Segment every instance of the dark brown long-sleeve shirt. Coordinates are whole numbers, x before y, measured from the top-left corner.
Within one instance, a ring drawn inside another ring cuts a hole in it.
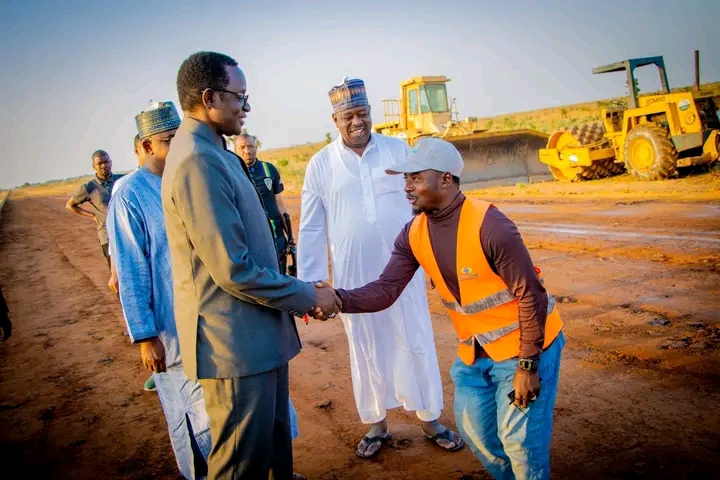
[[[538,356],[542,351],[548,302],[547,294],[536,273],[528,251],[514,223],[496,208],[490,208],[482,223],[479,235],[481,247],[492,270],[500,276],[519,302],[520,346],[520,356],[525,358]],[[359,288],[350,290],[336,289],[343,305],[342,311],[346,313],[371,313],[387,309],[397,300],[420,266],[411,249],[409,239],[410,221],[396,238],[392,255],[379,279]],[[457,251],[457,234],[462,204],[466,197],[460,192],[454,202],[443,210],[428,216],[428,228],[434,254],[440,271],[447,286],[457,302],[461,303],[456,263]],[[480,355],[488,356],[482,350]]]

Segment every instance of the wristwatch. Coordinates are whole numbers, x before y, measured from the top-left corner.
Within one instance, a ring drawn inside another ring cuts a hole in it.
[[[536,372],[538,369],[539,363],[539,359],[523,358],[518,358],[518,368],[525,371]]]

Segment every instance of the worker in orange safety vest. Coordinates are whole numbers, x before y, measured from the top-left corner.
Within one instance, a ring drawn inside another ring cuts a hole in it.
[[[404,174],[406,195],[415,216],[396,238],[392,255],[379,279],[354,290],[335,289],[342,303],[341,312],[360,313],[380,311],[392,306],[420,266],[428,274],[446,309],[458,337],[457,355],[450,372],[455,388],[455,420],[459,431],[475,455],[495,479],[548,479],[550,474],[550,445],[561,356],[565,343],[561,319],[553,297],[545,289],[541,270],[535,266],[515,224],[491,203],[464,195],[459,187],[464,162],[453,144],[437,138],[427,138],[419,141],[403,163],[385,171],[391,175]],[[314,318],[325,319],[319,310]]]

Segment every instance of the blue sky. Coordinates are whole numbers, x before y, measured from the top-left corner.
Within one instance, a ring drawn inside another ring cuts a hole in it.
[[[110,152],[115,171],[126,171],[136,166],[131,144],[135,131],[134,116],[152,100],[177,100],[175,83],[177,70],[184,58],[197,50],[215,50],[234,56],[246,74],[252,110],[245,126],[269,148],[321,140],[329,130],[336,137],[327,92],[346,75],[365,79],[375,122],[382,122],[382,99],[398,97],[399,82],[412,76],[437,74],[450,76],[449,95],[456,98],[460,116],[486,116],[625,95],[623,74],[591,75],[591,68],[633,57],[664,55],[671,87],[693,83],[694,49],[701,50],[701,81],[720,81],[720,3],[716,0],[607,0],[603,2],[480,0],[415,1],[367,0],[359,2],[266,0],[257,2],[187,1],[64,2],[4,1],[0,7],[0,45],[2,68],[0,95],[2,99],[0,188],[91,173],[91,152],[100,148]],[[647,67],[639,72],[641,90],[650,91],[659,87],[656,73]]]

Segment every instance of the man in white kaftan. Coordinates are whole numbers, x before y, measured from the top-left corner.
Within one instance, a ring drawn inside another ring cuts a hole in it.
[[[396,235],[412,217],[411,208],[405,198],[403,178],[385,174],[385,169],[404,160],[411,150],[403,140],[371,133],[370,109],[362,80],[352,79],[331,90],[330,96],[334,111],[333,118],[341,136],[313,156],[307,168],[302,190],[298,248],[298,278],[305,281],[328,281],[328,239],[332,266],[332,283],[335,288],[357,288],[379,277],[392,252]],[[426,437],[447,450],[459,450],[465,444],[458,434],[447,429],[437,420],[443,408],[443,393],[425,287],[424,272],[419,271],[395,304],[380,313],[341,315],[348,340],[354,396],[361,422],[372,426],[358,445],[356,452],[363,459],[375,455],[390,437],[385,418],[387,410],[401,406],[417,414]]]
[[[211,449],[210,422],[201,385],[185,376],[180,350],[174,312],[171,263],[161,201],[161,179],[170,142],[180,123],[179,117],[171,101],[136,116],[141,142],[146,154],[145,165],[132,174],[122,188],[115,192],[108,211],[107,226],[119,287],[119,297],[131,341],[140,344],[142,362],[152,373],[167,424],[171,443],[180,474],[189,479],[204,478],[207,473],[207,460]]]

